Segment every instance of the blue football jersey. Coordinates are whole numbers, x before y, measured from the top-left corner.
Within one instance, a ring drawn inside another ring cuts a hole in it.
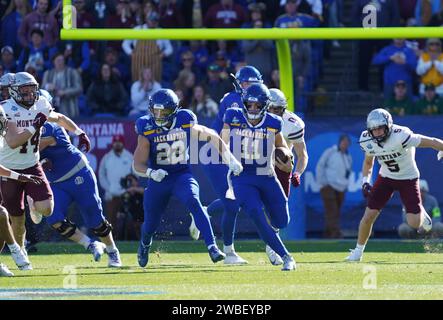
[[[236,158],[241,160],[245,173],[255,173],[257,168],[265,168],[271,166],[270,159],[275,143],[275,135],[282,131],[283,119],[275,114],[266,113],[260,122],[256,125],[252,126],[247,119],[242,109],[238,108],[229,108],[225,114],[224,121],[230,128],[230,149]]]
[[[190,130],[193,125],[198,123],[195,115],[192,111],[185,109],[180,109],[177,113],[170,128],[163,128],[156,125],[154,119],[149,115],[144,116],[136,120],[136,130],[137,134],[142,136],[149,140],[150,144],[148,167],[154,169],[163,169],[170,173],[175,173],[190,169],[189,164]]]
[[[233,91],[228,93],[221,99],[218,113],[211,126],[211,128],[215,130],[218,133],[220,133],[223,127],[223,123],[224,115],[227,109],[232,108],[241,108],[243,105],[241,94],[235,91]]]
[[[80,150],[71,143],[70,138],[65,130],[65,129],[54,123],[46,122],[42,128],[42,138],[49,137],[53,137],[56,141],[56,145],[45,148],[40,154],[40,159],[48,158],[52,163],[52,169],[45,172],[49,182],[53,182],[64,176],[76,166],[84,156]]]

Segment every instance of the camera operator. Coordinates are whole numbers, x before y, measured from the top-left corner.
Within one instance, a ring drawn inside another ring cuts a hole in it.
[[[144,215],[143,214],[143,200],[144,188],[140,185],[136,176],[132,174],[128,174],[127,176],[121,179],[121,186],[125,191],[121,197],[121,202],[122,204],[117,217],[118,230],[121,231],[125,230],[126,235],[125,240],[132,240],[135,238],[131,235],[135,234],[136,240],[140,239],[140,227],[143,222]]]

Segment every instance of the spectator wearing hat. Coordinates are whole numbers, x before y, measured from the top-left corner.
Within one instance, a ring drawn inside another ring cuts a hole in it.
[[[443,100],[436,92],[435,87],[432,83],[428,83],[430,84],[425,85],[425,92],[423,97],[416,102],[414,112],[415,114],[426,115],[443,114]]]
[[[111,114],[115,116],[126,116],[126,107],[128,103],[128,95],[122,83],[117,76],[113,73],[111,67],[105,63],[100,66],[99,76],[92,82],[87,91],[87,103],[89,107],[94,114]]]
[[[436,87],[436,91],[438,95],[443,95],[443,62],[442,43],[440,39],[434,38],[429,38],[426,43],[426,47],[424,51],[420,56],[416,70],[417,74],[421,77],[420,94],[423,95],[424,93],[424,87],[426,84],[431,83]]]
[[[161,84],[153,78],[151,69],[148,66],[142,69],[139,80],[133,83],[131,87],[131,106],[132,108],[129,114],[131,116],[141,116],[147,114],[148,102],[148,98],[161,88]]]
[[[4,74],[5,73],[16,73],[17,71],[17,63],[14,57],[14,52],[12,47],[10,46],[4,46],[0,51],[0,65],[2,66]]]
[[[403,80],[399,80],[395,83],[393,92],[395,93],[390,98],[385,100],[385,108],[394,115],[398,115],[401,116],[414,114],[414,104],[413,100],[409,97],[407,83]]]
[[[392,96],[395,83],[399,80],[404,80],[407,85],[408,93],[411,97],[414,77],[417,64],[417,58],[413,50],[407,47],[404,39],[394,39],[392,44],[383,48],[380,52],[375,55],[372,60],[372,64],[375,65],[382,66],[384,70],[383,81],[384,86],[383,89],[385,99],[389,99]]]
[[[17,30],[19,30],[21,24],[25,16],[32,11],[29,1],[23,0],[16,0],[12,1],[9,1],[9,6],[4,14],[0,16],[1,20],[0,23],[0,42],[5,46],[10,46],[17,52],[21,47],[17,37]]]
[[[344,202],[345,195],[350,183],[350,177],[352,170],[352,158],[348,151],[351,141],[348,135],[341,135],[337,144],[325,150],[319,160],[316,167],[316,176],[317,182],[320,186],[320,193],[323,201],[325,212],[325,223],[324,238],[343,238],[340,228],[340,214],[341,208]]]
[[[210,28],[240,28],[247,19],[247,15],[245,11],[241,5],[237,4],[232,0],[220,0],[220,2],[212,5],[206,13],[204,17],[204,26]]]
[[[403,223],[399,225],[398,229],[398,233],[400,238],[409,239],[415,239],[429,235],[433,237],[439,238],[443,237],[443,225],[441,215],[441,213],[437,199],[429,193],[429,186],[426,180],[420,179],[419,181],[420,193],[422,204],[425,210],[432,219],[432,229],[427,233],[421,228],[417,230],[409,226],[406,222],[405,211],[403,207]]]
[[[115,229],[117,226],[117,216],[122,204],[121,197],[125,191],[120,181],[132,172],[132,168],[133,154],[124,147],[124,135],[115,135],[112,139],[112,148],[103,157],[99,166],[99,183],[105,194],[105,206],[107,218],[114,227],[113,233],[114,237],[122,233]]]
[[[37,69],[40,79],[43,75],[43,73],[51,67],[51,56],[55,50],[48,47],[43,41],[44,37],[43,32],[39,29],[34,29],[31,33],[31,41],[29,45],[22,50],[20,55],[18,59],[18,70],[23,71],[27,63],[32,63]]]
[[[218,103],[225,94],[233,89],[231,82],[225,78],[221,77],[222,68],[218,64],[213,63],[208,66],[207,73],[207,77],[204,82],[205,91]]]
[[[27,15],[22,22],[18,31],[18,38],[22,46],[26,47],[31,40],[31,32],[36,29],[39,29],[43,32],[44,38],[43,40],[46,45],[50,47],[54,46],[59,39],[59,27],[57,21],[53,15],[49,13],[50,9],[49,0],[38,0],[36,9],[32,12]]]
[[[54,55],[52,60],[54,66],[52,69],[45,71],[41,87],[50,92],[53,97],[54,105],[58,108],[59,112],[71,118],[75,118],[79,116],[78,98],[82,93],[83,88],[81,78],[77,70],[70,67],[66,66],[64,54],[59,52]]]
[[[166,64],[173,53],[173,48],[170,41],[166,39],[161,39],[157,40],[123,40],[122,47],[124,51],[131,59],[131,72],[133,81],[136,81],[141,69],[145,67],[151,68],[154,79],[167,79],[172,81],[171,76],[172,70],[163,71],[164,63]],[[158,28],[159,18],[159,14],[155,11],[150,11],[145,18],[145,24],[136,27],[133,29],[153,29]]]

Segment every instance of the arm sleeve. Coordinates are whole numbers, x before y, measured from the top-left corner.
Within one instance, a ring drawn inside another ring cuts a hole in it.
[[[53,137],[55,132],[54,133],[54,128],[51,123],[46,122],[41,131],[41,137],[44,138],[49,137]]]

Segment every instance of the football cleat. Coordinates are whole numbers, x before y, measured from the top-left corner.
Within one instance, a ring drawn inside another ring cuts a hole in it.
[[[21,270],[31,270],[33,268],[29,269],[28,268],[28,266],[32,265],[31,264],[27,255],[26,250],[18,248],[20,249],[13,251],[11,251],[11,255],[18,268]]]
[[[87,249],[92,253],[94,260],[95,261],[97,262],[101,260],[101,258],[105,251],[106,245],[103,243],[96,241],[91,241]]]
[[[213,245],[208,251],[210,257],[213,263],[216,263],[226,258],[226,255],[215,245]]]
[[[108,263],[108,267],[114,268],[118,268],[122,267],[122,264],[120,256],[118,249],[114,250],[116,251],[110,252],[107,251],[107,252],[109,260]]]
[[[295,261],[291,255],[288,254],[282,257],[283,262],[283,266],[281,270],[284,271],[289,271],[294,270],[296,269],[296,265]]]
[[[29,209],[30,217],[34,224],[39,224],[42,220],[43,216],[37,211],[36,210],[33,199],[28,195],[27,196],[27,200]]]
[[[363,251],[358,249],[350,249],[350,254],[345,259],[345,261],[352,262],[358,262],[362,261],[363,253]]]
[[[195,240],[198,240],[200,235],[200,231],[197,227],[195,223],[195,221],[193,216],[190,212],[191,219],[191,223],[189,227],[189,233],[191,238]]]
[[[424,218],[423,223],[420,227],[419,230],[420,232],[420,229],[423,229],[424,232],[428,232],[432,230],[432,220],[430,216],[428,215],[426,211],[424,211]]]
[[[149,252],[151,245],[145,245],[141,240],[140,242],[137,255],[139,265],[144,268],[148,263],[149,259]]]
[[[234,251],[229,251],[231,252],[225,252],[225,255],[224,264],[231,265],[239,265],[248,264],[248,261],[242,258]]]
[[[9,277],[13,277],[14,275],[8,268],[7,266],[1,263],[0,264],[0,276]]]
[[[281,265],[283,264],[283,260],[282,259],[270,246],[266,245],[266,253],[272,265]]]

